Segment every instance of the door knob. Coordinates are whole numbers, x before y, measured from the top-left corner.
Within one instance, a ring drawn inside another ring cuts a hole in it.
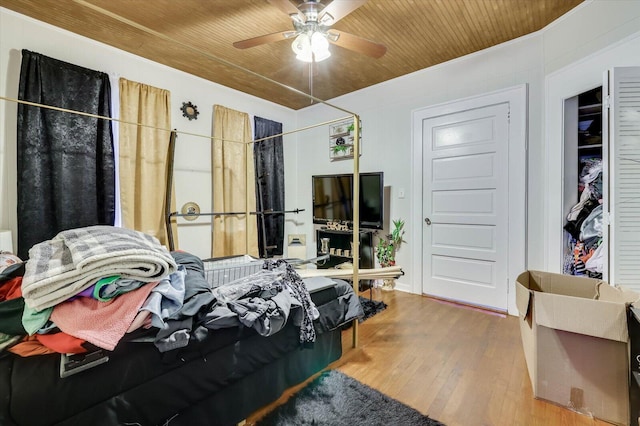
[[[424,219],[424,220],[426,224],[427,225],[431,225],[431,221],[428,217]]]

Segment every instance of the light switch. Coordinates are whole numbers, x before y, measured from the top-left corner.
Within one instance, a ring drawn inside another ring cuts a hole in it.
[[[405,197],[405,192],[404,188],[400,188],[398,191],[398,198],[400,199],[404,199]]]

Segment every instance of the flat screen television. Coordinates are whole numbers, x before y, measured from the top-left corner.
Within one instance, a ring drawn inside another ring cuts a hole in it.
[[[353,174],[333,174],[329,175],[318,175],[312,176],[313,214],[313,222],[317,224],[325,224],[329,222],[339,221],[343,223],[353,224]],[[382,229],[384,222],[383,194],[384,186],[383,172],[370,172],[368,173],[360,173],[360,227],[365,228]]]

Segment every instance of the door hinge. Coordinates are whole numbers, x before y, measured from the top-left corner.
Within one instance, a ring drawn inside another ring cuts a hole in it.
[[[604,225],[609,226],[610,226],[611,222],[611,217],[609,213],[610,212],[604,211],[602,213],[602,220]]]
[[[610,95],[607,95],[604,99],[604,107],[608,109],[610,108]]]

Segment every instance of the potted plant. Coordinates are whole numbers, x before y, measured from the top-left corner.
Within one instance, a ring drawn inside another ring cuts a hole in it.
[[[397,250],[399,250],[401,243],[405,241],[403,239],[404,231],[404,220],[399,219],[393,221],[393,228],[390,234],[386,235],[386,237],[379,239],[376,249],[376,254],[379,264],[383,267],[395,266],[395,257]],[[395,285],[395,280],[391,279],[385,279],[382,288],[385,289],[392,289]]]
[[[352,123],[347,127],[347,131],[350,135],[354,130],[355,128],[354,123]]]
[[[347,127],[347,131],[349,135],[348,138],[349,143],[353,144],[354,140],[354,136],[355,126],[353,122]],[[360,130],[362,130],[362,127],[360,127]],[[360,138],[362,138],[362,135],[360,135]]]
[[[348,149],[349,148],[345,145],[334,145],[332,149],[335,156],[341,155],[345,155],[347,153]]]

